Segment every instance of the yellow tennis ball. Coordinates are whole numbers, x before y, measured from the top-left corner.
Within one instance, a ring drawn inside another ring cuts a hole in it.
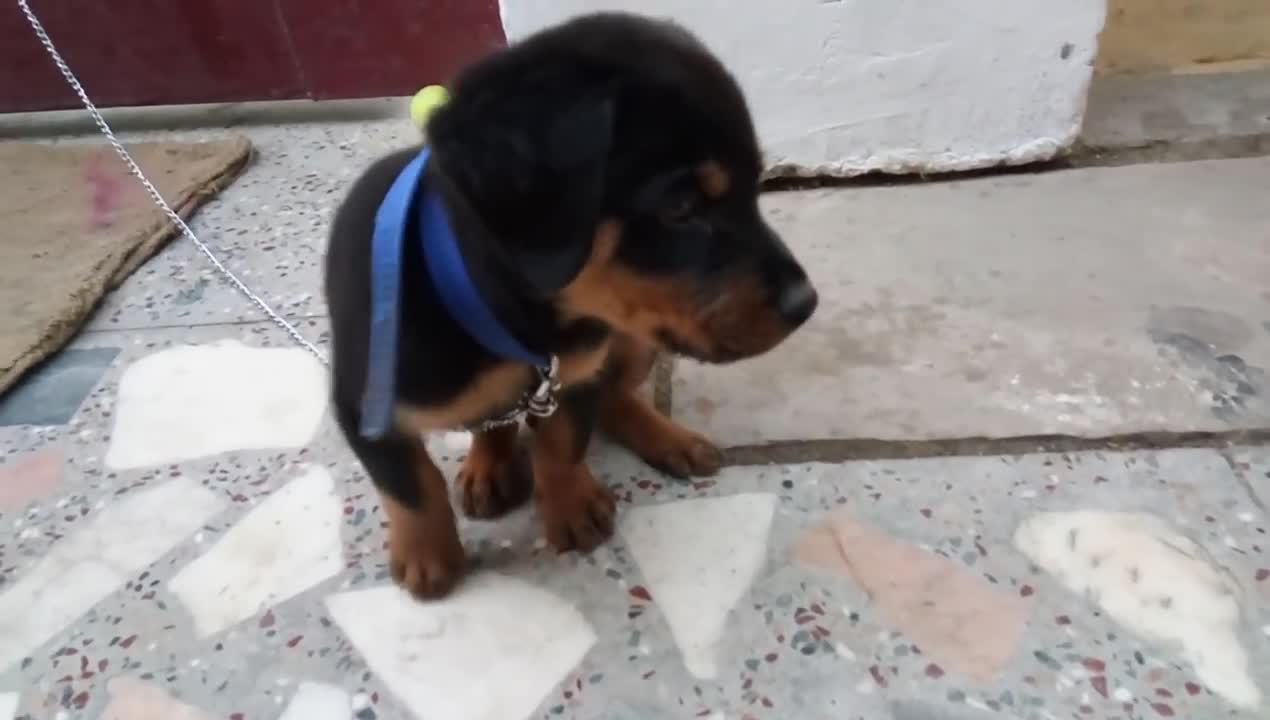
[[[429,85],[416,93],[410,101],[409,110],[411,119],[417,128],[423,130],[432,113],[449,99],[449,92],[441,85]]]

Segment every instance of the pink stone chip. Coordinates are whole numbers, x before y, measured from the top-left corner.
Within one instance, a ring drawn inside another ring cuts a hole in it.
[[[202,710],[178,701],[161,688],[127,677],[120,677],[111,680],[108,684],[110,702],[98,720],[214,720],[211,716]]]
[[[59,453],[45,450],[12,457],[0,467],[0,512],[8,512],[19,509],[31,502],[53,495],[62,485],[63,477],[63,458]]]
[[[1030,603],[1014,594],[1003,592],[961,566],[840,513],[831,516],[826,523],[808,532],[794,548],[794,560],[805,566],[851,578],[867,592],[884,620],[913,640],[927,656],[943,668],[981,681],[991,679],[1007,665],[1023,637]]]

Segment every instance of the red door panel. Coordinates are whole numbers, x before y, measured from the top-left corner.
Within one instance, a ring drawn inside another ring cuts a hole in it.
[[[104,106],[187,103],[300,97],[306,94],[276,6],[271,0],[32,0],[31,4],[61,52],[95,101]],[[29,28],[15,2],[0,4],[0,111],[41,110],[78,107],[78,103]]]
[[[305,82],[312,96],[319,99],[407,95],[427,84],[445,82],[465,63],[505,43],[496,0],[278,0],[293,42]]]
[[[505,43],[496,0],[31,0],[32,6],[93,99],[102,106],[200,103],[312,97],[326,99],[409,94],[424,84],[446,81],[460,65]],[[0,113],[73,108],[80,105],[39,44],[13,0],[0,0]]]

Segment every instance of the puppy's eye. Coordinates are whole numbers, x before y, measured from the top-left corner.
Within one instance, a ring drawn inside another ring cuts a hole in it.
[[[692,220],[700,206],[699,198],[691,195],[685,195],[675,199],[659,211],[660,218],[668,224],[682,224]]]

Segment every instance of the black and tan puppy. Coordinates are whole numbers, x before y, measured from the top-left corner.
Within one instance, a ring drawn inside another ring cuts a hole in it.
[[[659,349],[718,364],[769,351],[812,315],[818,299],[803,270],[761,216],[757,201],[761,159],[747,105],[737,84],[716,58],[680,26],[627,15],[598,13],[548,29],[474,63],[456,79],[450,100],[429,123],[431,155],[420,188],[439,197],[472,285],[504,329],[531,351],[559,359],[559,409],[534,421],[528,465],[518,460],[516,424],[478,433],[455,483],[462,510],[474,517],[495,517],[529,495],[530,480],[548,540],[560,551],[593,549],[614,531],[615,498],[589,472],[584,456],[595,425],[662,471],[678,476],[713,474],[719,469],[721,454],[710,442],[661,415],[637,393]],[[334,403],[342,430],[380,492],[388,520],[391,573],[417,597],[441,597],[460,579],[465,561],[444,479],[426,451],[422,434],[477,425],[515,406],[538,382],[533,364],[501,356],[474,338],[446,307],[418,243],[407,240],[400,264],[399,313],[391,432],[370,438],[361,430],[372,312],[371,240],[378,206],[404,167],[420,152],[412,147],[379,160],[358,180],[334,220],[327,261],[326,290],[332,322]]]

